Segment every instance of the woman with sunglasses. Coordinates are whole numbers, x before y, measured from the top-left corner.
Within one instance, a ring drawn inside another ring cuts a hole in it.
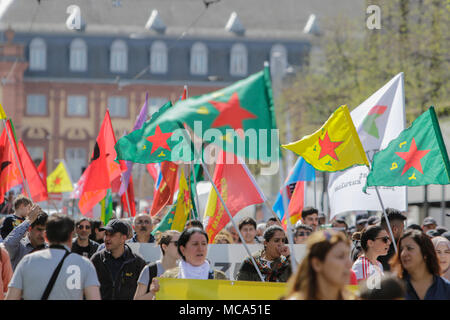
[[[383,256],[387,254],[390,246],[391,241],[385,229],[380,226],[371,226],[364,229],[361,232],[354,234],[354,238],[359,238],[360,244],[363,251],[362,255],[357,258],[351,269],[355,272],[358,283],[364,281],[373,276],[379,275],[380,279],[383,274],[383,265],[376,259],[380,256]]]
[[[264,248],[253,255],[256,263],[265,281],[272,282],[287,282],[292,272],[289,257],[289,247],[285,244],[287,240],[284,229],[276,224],[266,229],[263,236],[264,240]],[[260,277],[253,264],[250,258],[246,258],[243,263],[237,275],[237,280],[250,281],[261,281]]]
[[[160,247],[162,254],[161,260],[146,265],[142,271],[138,280],[138,286],[133,300],[152,300],[153,295],[150,291],[150,286],[153,278],[161,276],[165,271],[176,267],[180,256],[177,249],[178,241],[181,232],[174,230],[170,230],[158,234],[156,242]]]

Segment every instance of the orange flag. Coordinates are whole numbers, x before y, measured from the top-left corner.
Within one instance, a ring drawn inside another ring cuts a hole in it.
[[[48,196],[46,188],[31,157],[30,156],[22,140],[19,140],[19,146],[18,150],[20,159],[22,164],[24,174],[28,184],[31,196],[33,202],[38,202],[47,200]]]
[[[154,197],[151,208],[150,212],[151,216],[156,215],[166,205],[171,204],[173,196],[175,192],[175,188],[177,180],[178,165],[173,162],[167,161],[161,162],[161,176],[160,181],[156,181],[155,183],[159,184],[154,192]]]
[[[18,155],[17,147],[14,138],[9,121],[6,121],[6,127],[3,131],[0,137],[0,203],[4,203],[4,196],[7,191],[16,186],[22,183],[22,179],[20,174],[19,167],[17,167],[21,164],[16,162],[13,152],[14,147],[17,157]],[[9,136],[14,140],[11,144],[8,138],[7,129],[9,133]]]
[[[218,161],[216,165],[213,180],[224,201],[232,216],[247,206],[264,202],[265,198],[245,164],[234,154],[221,150],[218,157]],[[210,243],[213,243],[215,237],[219,231],[223,229],[230,219],[217,194],[212,188],[207,202],[204,221],[205,229],[208,235]]]

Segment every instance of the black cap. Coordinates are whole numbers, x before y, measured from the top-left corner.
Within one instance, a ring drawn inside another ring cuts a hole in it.
[[[433,238],[434,237],[436,237],[440,235],[438,231],[434,230],[428,230],[426,233],[426,235]]]
[[[128,235],[129,231],[129,228],[127,224],[117,219],[113,219],[108,222],[107,226],[98,229],[101,231],[107,231],[113,233],[119,232],[125,235]]]

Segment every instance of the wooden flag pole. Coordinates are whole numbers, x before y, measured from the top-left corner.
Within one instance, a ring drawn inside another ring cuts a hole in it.
[[[231,221],[236,230],[243,245],[254,266],[254,267],[258,274],[262,282],[266,282],[263,277],[254,258],[251,253],[242,235],[231,214],[222,197],[209,172],[207,167],[203,161],[203,160],[200,156],[200,162],[207,177],[215,191]],[[182,131],[186,141],[191,141],[194,154],[194,158],[197,159],[198,157],[198,153],[195,146],[190,138],[187,134],[182,125],[179,127],[184,129]]]

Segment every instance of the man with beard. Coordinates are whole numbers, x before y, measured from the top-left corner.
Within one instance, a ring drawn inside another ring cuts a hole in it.
[[[152,220],[148,214],[140,213],[135,218],[133,224],[134,229],[135,233],[134,236],[127,242],[136,243],[136,242],[143,243],[155,243],[155,238],[151,233],[153,229]]]
[[[89,239],[89,236],[91,232],[91,224],[89,218],[80,218],[76,223],[76,230],[77,237],[73,240],[71,252],[79,254],[89,259],[90,259],[93,254],[97,251],[99,244]]]

